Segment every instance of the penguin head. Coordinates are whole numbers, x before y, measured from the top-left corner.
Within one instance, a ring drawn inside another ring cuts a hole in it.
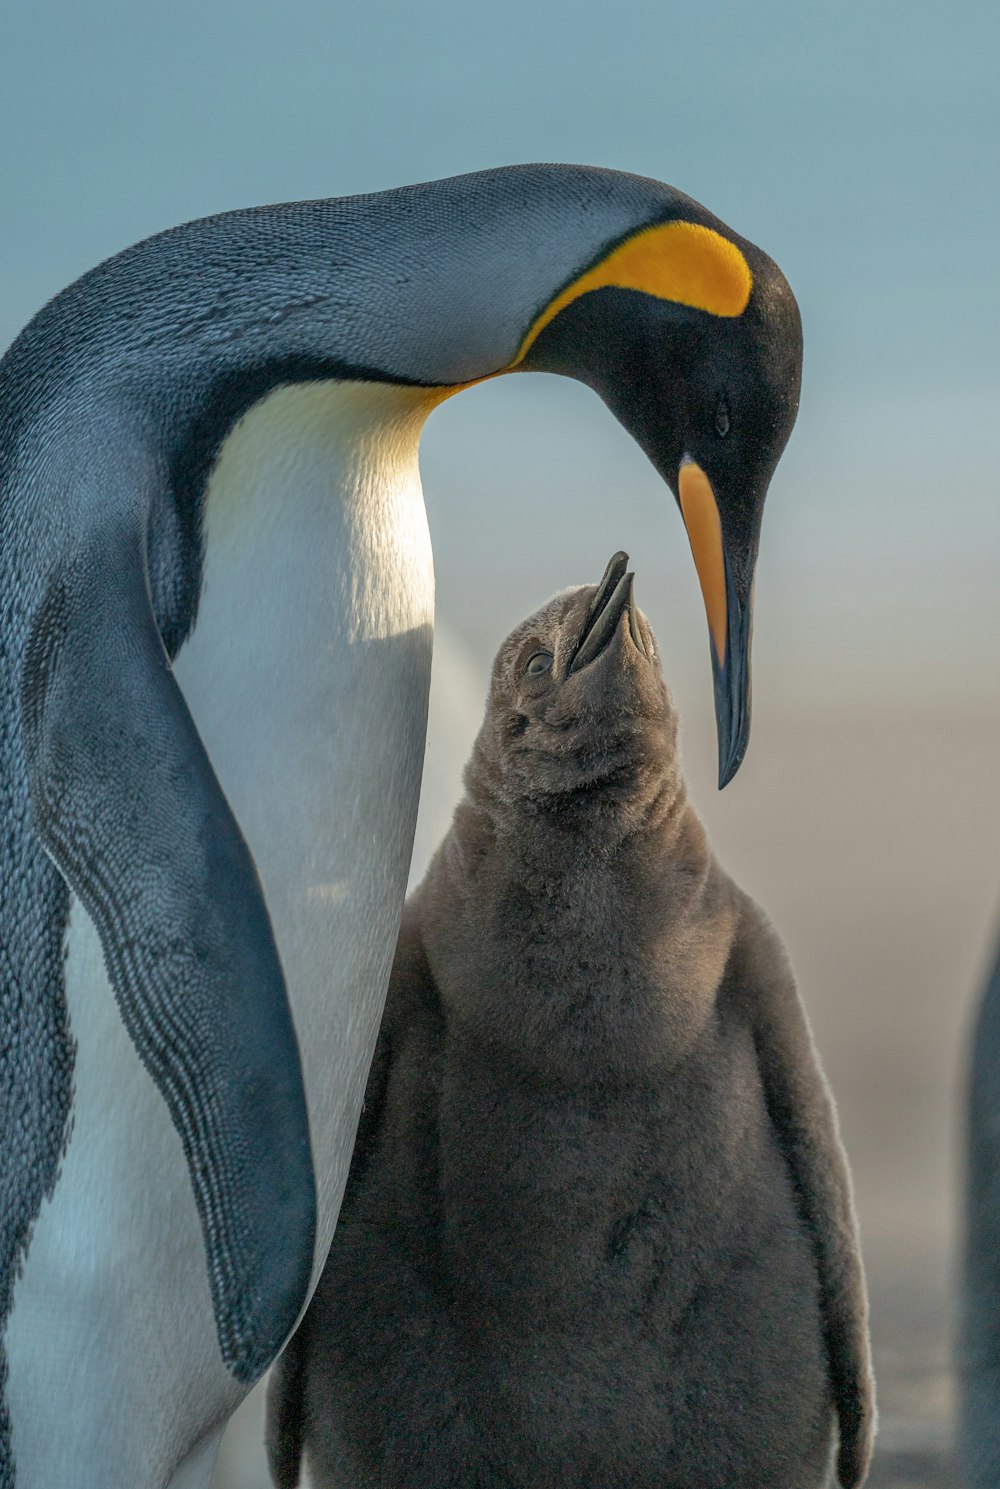
[[[566,289],[527,337],[519,365],[574,376],[592,387],[641,446],[675,495],[688,533],[708,616],[718,733],[720,789],[735,775],[747,748],[750,725],[750,649],[753,582],[764,503],[770,479],[791,432],[798,408],[802,354],[801,322],[795,298],[778,266],[763,252],[698,208],[698,220],[676,219],[639,231]]]
[[[609,562],[601,583],[563,591],[520,624],[502,644],[494,663],[486,718],[477,743],[468,784],[485,766],[494,791],[508,804],[534,811],[575,809],[605,815],[619,807],[640,805],[678,776],[676,712],[661,673],[658,650],[650,625],[634,603],[634,575],[627,571],[627,555],[618,552]]]

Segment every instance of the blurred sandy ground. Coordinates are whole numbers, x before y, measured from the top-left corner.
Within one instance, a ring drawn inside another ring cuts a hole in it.
[[[715,740],[703,615],[679,521],[657,479],[599,408],[578,389],[548,394],[536,411],[537,384],[429,431],[423,464],[438,572],[439,617],[427,762],[414,864],[416,878],[446,826],[482,707],[490,659],[502,635],[546,595],[570,582],[595,581],[615,547],[629,548],[637,574],[637,596],[660,636],[666,675],[680,703],[687,778],[721,861],[770,912],[789,947],[835,1095],[855,1178],[872,1299],[881,1424],[873,1487],[946,1486],[952,1403],[950,1367],[959,1088],[966,1028],[1000,911],[1000,667],[1000,603],[988,544],[948,532],[948,518],[925,494],[935,477],[933,435],[920,446],[925,486],[912,482],[882,404],[878,412],[894,477],[869,465],[865,487],[850,479],[843,459],[823,477],[830,432],[815,426],[790,447],[772,492],[758,591],[753,739],[747,763],[725,794],[715,791]],[[227,1435],[216,1489],[266,1489],[259,1390],[244,1407]],[[865,410],[841,411],[841,436],[860,465],[866,448]],[[474,472],[474,499],[453,485],[439,453],[446,445],[460,469],[463,449]],[[962,481],[944,432],[939,447],[942,494]],[[570,440],[584,480],[562,480],[561,452]],[[484,535],[483,504],[495,517]]]

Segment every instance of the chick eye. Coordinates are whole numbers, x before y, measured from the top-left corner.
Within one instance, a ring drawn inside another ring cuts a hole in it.
[[[728,403],[724,395],[718,401],[714,424],[716,432],[720,438],[724,438],[728,435],[730,428],[730,419]]]
[[[541,651],[533,654],[528,660],[524,669],[526,675],[536,677],[550,671],[553,664],[553,656],[546,652]]]

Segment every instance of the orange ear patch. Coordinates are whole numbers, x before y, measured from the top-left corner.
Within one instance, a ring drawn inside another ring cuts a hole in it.
[[[600,262],[560,292],[538,316],[525,337],[512,366],[519,364],[541,332],[564,308],[584,294],[605,286],[636,290],[723,317],[739,316],[747,306],[752,287],[752,275],[746,260],[736,245],[710,228],[685,221],[674,221],[645,228],[615,248]]]

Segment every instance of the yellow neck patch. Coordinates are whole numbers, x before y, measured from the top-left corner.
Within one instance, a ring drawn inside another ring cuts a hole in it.
[[[611,251],[608,256],[560,292],[538,316],[525,337],[511,367],[517,367],[545,327],[568,305],[588,292],[604,287],[631,289],[724,317],[739,316],[747,306],[752,287],[752,271],[737,246],[710,228],[685,221],[674,221],[643,229]]]

